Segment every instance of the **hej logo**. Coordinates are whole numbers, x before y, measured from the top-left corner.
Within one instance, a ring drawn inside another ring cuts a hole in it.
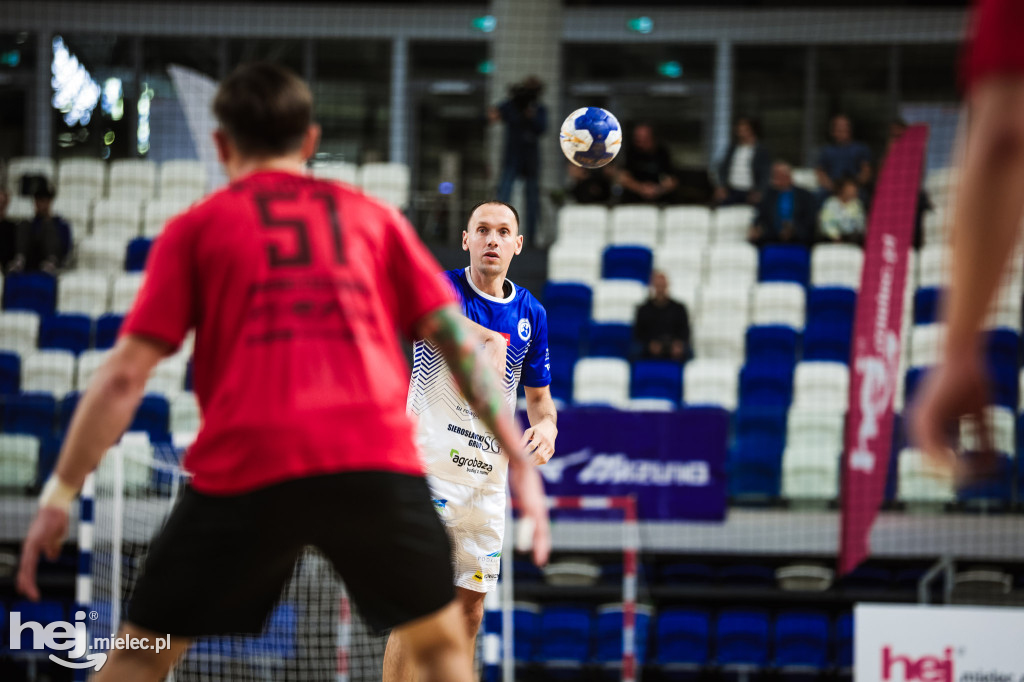
[[[78,659],[85,655],[88,649],[88,644],[85,622],[86,614],[83,610],[75,612],[75,622],[54,621],[45,626],[40,623],[31,621],[22,622],[20,613],[12,611],[9,618],[9,645],[12,652],[21,649],[22,632],[31,631],[32,635],[31,649],[36,650],[48,650],[67,651],[68,659]],[[78,669],[93,668],[98,671],[106,663],[107,653],[93,653],[88,655],[84,661],[64,660],[50,653],[49,659],[55,663],[66,667]]]
[[[953,651],[950,647],[945,648],[942,657],[931,655],[923,656],[916,659],[906,655],[894,655],[891,646],[885,646],[882,651],[882,681],[887,682],[909,682],[913,681],[928,682],[953,682],[954,678],[953,669]],[[897,677],[896,672],[902,667],[902,677]]]

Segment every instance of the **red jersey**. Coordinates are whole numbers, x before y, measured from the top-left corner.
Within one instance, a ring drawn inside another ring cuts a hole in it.
[[[961,76],[965,92],[969,92],[976,83],[988,76],[1009,75],[1024,76],[1024,3],[1020,0],[975,0],[969,36],[963,58]]]
[[[288,479],[341,471],[374,470],[423,474],[405,407],[409,382],[408,368],[395,332],[399,328],[409,337],[420,318],[453,300],[435,261],[400,213],[340,184],[282,172],[258,172],[240,179],[169,222],[151,250],[142,287],[121,331],[179,346],[190,328],[196,328],[193,383],[203,418],[202,427],[184,462],[197,491],[210,494],[236,494]]]

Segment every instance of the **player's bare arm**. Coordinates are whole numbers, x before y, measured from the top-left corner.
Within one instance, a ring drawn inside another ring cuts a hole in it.
[[[107,449],[115,443],[129,426],[142,398],[150,372],[167,353],[168,347],[164,344],[128,335],[119,340],[108,359],[93,376],[74,414],[54,472],[44,487],[40,500],[40,507],[23,544],[17,582],[17,590],[34,601],[40,599],[36,581],[36,568],[41,552],[51,560],[57,558],[67,531],[70,506],[88,475],[98,465]]]
[[[509,458],[509,484],[518,504],[521,513],[520,524],[526,527],[530,541],[530,549],[533,561],[538,566],[544,566],[548,562],[551,546],[550,524],[542,479],[536,467],[522,458]]]
[[[522,447],[532,457],[534,465],[542,465],[547,463],[554,454],[555,440],[557,436],[557,411],[550,390],[550,386],[538,387],[532,387],[526,386],[525,391],[528,418],[531,425],[524,433]]]
[[[463,316],[463,320],[470,330],[478,335],[483,341],[483,349],[489,363],[495,370],[500,378],[504,377],[507,363],[507,342],[504,336],[497,332],[489,329]]]

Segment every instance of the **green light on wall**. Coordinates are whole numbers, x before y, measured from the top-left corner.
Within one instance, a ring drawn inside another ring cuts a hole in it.
[[[477,17],[472,20],[472,27],[476,30],[486,33],[489,33],[494,31],[496,27],[496,18],[492,15],[484,15],[486,16]]]
[[[488,74],[492,73],[494,69],[493,62],[490,60],[486,60],[481,62],[477,66],[477,72],[481,74]]]
[[[649,16],[642,16],[629,19],[627,25],[630,30],[643,34],[650,34],[653,30],[654,22]]]
[[[677,61],[669,61],[658,64],[657,69],[658,73],[663,76],[674,79],[682,77],[682,65]]]

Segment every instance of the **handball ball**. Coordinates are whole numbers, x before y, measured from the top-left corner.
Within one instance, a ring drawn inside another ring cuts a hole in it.
[[[562,124],[560,132],[560,144],[564,154],[570,162],[578,166],[591,169],[602,167],[612,161],[620,150],[622,138],[621,126],[615,116],[606,110],[598,107],[585,107],[572,112]]]

